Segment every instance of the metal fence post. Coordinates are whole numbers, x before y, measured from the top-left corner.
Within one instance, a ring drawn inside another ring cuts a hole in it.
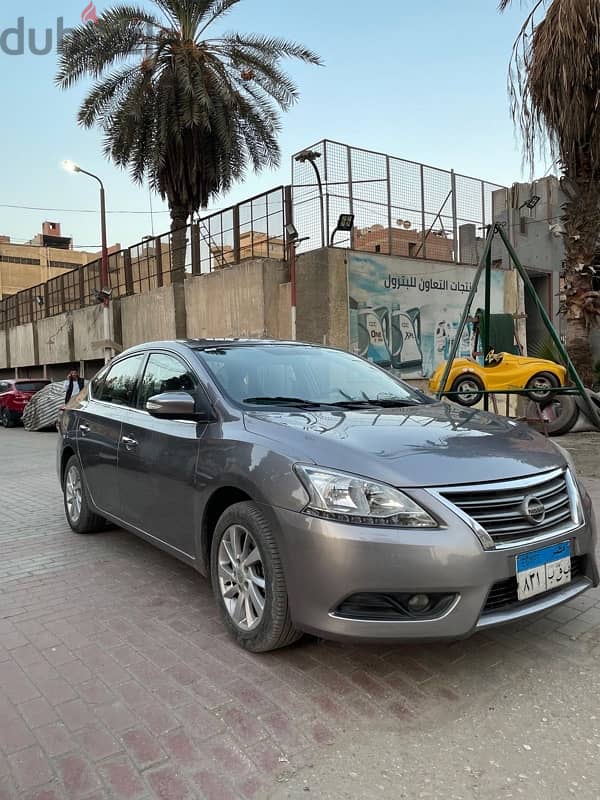
[[[426,259],[427,255],[426,249],[427,247],[426,221],[425,210],[425,192],[424,169],[424,165],[421,163],[420,168],[421,202],[421,215],[422,237],[422,245],[421,250],[423,254],[421,258]]]
[[[83,308],[85,305],[85,294],[84,271],[84,265],[79,267],[78,275],[79,295],[80,308]]]
[[[347,147],[347,162],[348,184],[349,213],[354,214],[354,203],[353,180],[352,157],[351,149]],[[353,229],[350,234],[350,246],[352,249],[354,238]],[[329,225],[328,230],[329,232]]]
[[[328,186],[329,188],[328,158],[327,160],[327,140],[323,140],[323,164],[324,170],[323,181],[325,188],[325,208],[323,224],[324,230],[324,247],[329,246],[330,226],[330,212],[329,208],[330,204]]]
[[[125,291],[127,296],[133,295],[134,293],[133,279],[132,266],[131,251],[127,249],[123,252],[124,268]],[[139,251],[138,253],[138,267],[139,265]]]
[[[292,185],[286,185],[283,190],[284,192],[284,220],[283,224],[284,232],[284,237],[287,238],[286,226],[289,224],[294,224],[294,215],[293,194]]]
[[[238,204],[233,207],[232,212],[233,240],[233,263],[238,264],[241,260],[241,242],[240,219],[240,206]]]
[[[198,223],[192,223],[191,228],[191,253],[192,267],[191,269],[192,275],[200,275],[201,273],[200,235],[200,228]]]
[[[453,168],[450,173],[451,177],[452,208],[453,238],[453,246],[454,262],[458,264],[460,260],[459,245],[457,209],[456,177]]]
[[[481,217],[482,221],[482,228],[484,232],[486,228],[485,200],[485,182],[481,180],[481,191],[482,213]]]
[[[162,239],[160,236],[155,238],[154,242],[155,244],[156,279],[158,288],[163,287],[163,272],[162,249]]]
[[[388,219],[388,249],[389,255],[393,255],[393,235],[392,226],[393,222],[392,213],[392,201],[391,180],[390,157],[386,155],[386,173],[387,195]]]

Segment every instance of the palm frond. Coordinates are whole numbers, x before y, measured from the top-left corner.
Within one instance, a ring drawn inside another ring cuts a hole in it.
[[[64,36],[56,81],[64,89],[90,77],[94,80],[81,105],[78,118],[82,127],[98,126],[103,132],[104,155],[128,172],[135,183],[145,181],[169,203],[174,224],[181,225],[184,218],[209,204],[212,197],[225,191],[244,176],[248,167],[258,170],[278,165],[281,156],[278,141],[281,110],[287,110],[299,97],[295,83],[281,67],[282,60],[290,58],[313,64],[321,64],[318,55],[302,45],[276,37],[232,34],[220,39],[203,39],[203,33],[215,20],[231,11],[240,0],[148,0],[155,13],[132,4],[119,4],[103,12],[96,25],[80,26]]]
[[[244,35],[232,34],[224,37],[224,41],[235,47],[257,51],[261,54],[278,60],[282,58],[294,58],[320,67],[323,63],[318,54],[302,45],[282,38],[251,34]]]

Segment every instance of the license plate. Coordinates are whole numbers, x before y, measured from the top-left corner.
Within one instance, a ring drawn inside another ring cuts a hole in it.
[[[522,601],[557,588],[571,582],[571,559],[570,542],[564,542],[559,544],[519,555],[516,559],[516,571],[518,586],[518,600]]]

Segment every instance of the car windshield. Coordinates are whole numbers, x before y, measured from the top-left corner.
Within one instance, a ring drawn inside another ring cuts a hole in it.
[[[48,381],[20,381],[15,383],[15,390],[18,391],[28,393],[33,393],[37,392],[43,388],[48,385]]]
[[[265,344],[248,346],[227,345],[198,351],[200,357],[224,393],[236,403],[245,405],[318,406],[361,407],[376,406],[391,407],[416,405],[429,402],[428,398],[378,368],[359,358],[344,352],[315,346]]]

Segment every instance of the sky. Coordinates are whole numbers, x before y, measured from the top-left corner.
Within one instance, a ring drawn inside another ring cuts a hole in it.
[[[280,142],[282,156],[280,169],[256,174],[252,172],[226,196],[217,198],[209,210],[221,209],[282,183],[291,183],[291,155],[324,137],[506,185],[524,178],[521,155],[509,111],[506,76],[511,47],[524,12],[519,1],[509,13],[498,15],[496,0],[359,0],[242,0],[223,24],[224,30],[276,34],[302,42],[320,54],[326,66],[318,67],[289,62],[288,70],[297,82],[301,93],[299,103],[284,116]],[[0,170],[0,232],[18,242],[34,237],[45,219],[62,222],[64,234],[74,237],[74,246],[93,250],[99,248],[98,214],[98,197],[97,184],[81,175],[70,174],[61,169],[62,159],[71,159],[101,176],[106,183],[109,243],[134,244],[144,236],[169,230],[170,220],[165,204],[155,195],[151,218],[149,190],[132,184],[127,174],[104,159],[100,132],[79,129],[75,117],[86,85],[63,91],[54,86],[56,32],[60,16],[65,27],[78,25],[88,0],[61,0],[57,3],[21,0],[17,3],[2,3],[0,10],[0,37],[23,16],[26,40],[34,29],[38,46],[43,46],[46,28],[53,30],[53,52],[43,55],[10,55],[0,50],[1,165]],[[99,13],[117,0],[96,0]],[[27,206],[45,210],[13,209],[5,206]],[[8,46],[15,47],[17,36],[7,37]]]

